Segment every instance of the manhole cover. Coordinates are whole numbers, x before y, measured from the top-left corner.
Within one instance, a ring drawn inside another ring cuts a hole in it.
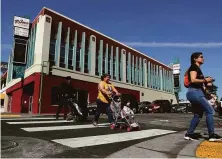
[[[2,140],[1,145],[1,150],[5,150],[19,146],[18,145],[18,143],[13,141],[6,140]]]

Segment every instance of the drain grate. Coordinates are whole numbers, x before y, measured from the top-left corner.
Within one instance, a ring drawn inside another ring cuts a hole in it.
[[[1,150],[5,150],[13,148],[18,146],[18,143],[13,141],[7,140],[2,140],[1,143]]]

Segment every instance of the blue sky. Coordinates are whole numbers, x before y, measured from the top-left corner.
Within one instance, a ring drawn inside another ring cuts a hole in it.
[[[2,46],[2,61],[7,61],[12,41],[12,24],[14,15],[20,16],[29,15],[32,21],[44,5],[50,8],[105,34],[119,41],[129,44],[134,48],[166,64],[171,63],[175,58],[179,58],[181,63],[181,78],[183,78],[184,71],[189,67],[189,59],[192,52],[199,51],[204,52],[205,63],[202,67],[204,74],[212,76],[216,79],[216,85],[220,86],[218,93],[221,98],[222,94],[222,17],[222,1],[218,0],[209,1],[205,0],[188,1],[176,0],[123,0],[119,1],[115,0],[110,1],[98,0],[47,0],[2,0],[1,24]],[[182,98],[185,97],[186,90],[182,84],[182,91],[180,94]]]

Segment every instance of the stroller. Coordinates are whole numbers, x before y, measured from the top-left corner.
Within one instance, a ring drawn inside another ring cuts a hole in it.
[[[67,116],[67,121],[73,120],[73,122],[79,121],[81,117],[82,115],[83,117],[83,115],[80,108],[79,107],[76,101],[73,97],[71,97],[67,99],[70,104],[69,105],[69,106],[71,110],[71,111]]]
[[[122,105],[121,98],[114,95],[111,97],[112,101],[110,107],[113,113],[114,121],[114,126],[117,127],[119,126],[120,130],[121,129],[127,128],[128,133],[129,132],[133,130],[140,130],[140,127],[138,123],[134,121],[134,114],[132,110],[129,107],[125,106],[122,107]],[[114,129],[114,127],[111,127],[111,129]]]

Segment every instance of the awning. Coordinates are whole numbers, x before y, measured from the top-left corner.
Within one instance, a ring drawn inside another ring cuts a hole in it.
[[[5,93],[1,93],[0,95],[0,99],[4,99],[5,97]]]

